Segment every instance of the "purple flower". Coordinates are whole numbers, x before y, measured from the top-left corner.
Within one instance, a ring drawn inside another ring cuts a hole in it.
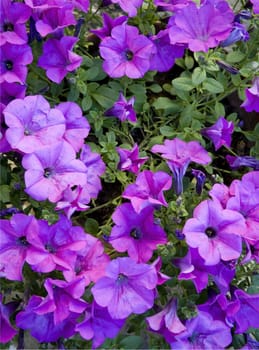
[[[0,3],[0,46],[5,44],[7,42],[11,44],[19,45],[26,44],[28,40],[26,31],[26,27],[25,23],[29,18],[31,14],[31,9],[26,5],[22,3],[14,2],[10,0],[2,0]]]
[[[112,229],[109,239],[109,243],[119,252],[127,252],[131,259],[141,263],[146,262],[152,257],[153,252],[159,244],[163,244],[167,243],[167,239],[166,234],[160,225],[156,224],[154,220],[154,208],[151,206],[145,207],[140,213],[136,213],[134,209],[130,203],[123,203],[116,209],[112,216],[115,225]]]
[[[61,216],[58,222],[50,226],[47,221],[41,220],[37,221],[39,227],[37,235],[33,242],[33,246],[26,258],[27,263],[29,263],[34,271],[46,273],[56,270],[63,271],[72,269],[76,260],[78,252],[85,248],[87,243],[85,233],[81,227],[72,226],[71,221],[66,218]]]
[[[46,145],[50,145],[61,140],[65,130],[65,119],[63,115],[59,110],[51,108],[46,99],[40,95],[28,96],[23,99],[17,99],[9,103],[3,112],[5,117],[5,122],[8,127],[6,133],[6,137],[12,148],[23,153],[30,153],[35,151]]]
[[[148,158],[149,157],[139,157],[139,149],[137,144],[135,144],[131,150],[126,149],[117,147],[116,149],[118,153],[120,158],[119,162],[118,167],[121,171],[129,171],[137,175],[139,171],[141,166],[145,163]]]
[[[78,39],[74,37],[64,36],[60,40],[56,39],[48,39],[43,45],[43,54],[39,58],[38,62],[38,66],[45,69],[47,75],[50,80],[56,83],[60,83],[69,72],[73,72],[75,70],[80,66],[82,61],[82,57],[74,53],[72,50],[76,43]]]
[[[242,236],[245,230],[245,220],[241,214],[233,210],[223,209],[219,202],[209,200],[205,200],[198,205],[194,210],[193,217],[186,222],[183,229],[187,244],[193,248],[198,248],[199,254],[205,261],[205,265],[216,265],[220,260],[227,261],[239,258],[242,250]]]
[[[27,72],[27,65],[33,62],[33,57],[31,48],[27,45],[15,45],[7,43],[1,46],[0,67],[0,83],[5,82],[9,83],[13,83],[17,82],[23,84],[26,82]]]
[[[3,111],[5,107],[1,102],[0,104],[0,153],[2,153],[10,151],[12,149],[9,143],[6,138],[5,134],[6,130],[6,125],[4,119]]]
[[[30,331],[30,334],[40,342],[52,342],[56,341],[60,338],[68,338],[74,335],[75,331],[76,321],[79,315],[74,312],[70,312],[69,316],[63,321],[57,324],[54,323],[54,316],[53,312],[46,313],[42,314],[37,312],[38,307],[39,307],[45,299],[42,297],[36,296],[32,296],[27,304],[25,309],[17,314],[16,319],[16,325],[20,328],[25,329]]]
[[[11,315],[15,310],[16,306],[15,303],[2,304],[2,300],[3,298],[1,293],[0,296],[0,322],[1,326],[0,339],[1,344],[9,342],[17,333],[17,331],[11,324],[9,319]]]
[[[200,171],[201,170],[192,169],[192,174],[196,179],[196,193],[201,196],[202,190],[206,180],[206,176],[204,172]]]
[[[154,51],[154,45],[148,38],[140,34],[137,28],[124,23],[113,28],[111,32],[111,36],[103,39],[100,45],[100,53],[102,58],[104,59],[103,68],[107,74],[113,78],[118,78],[125,75],[134,79],[143,77],[145,73],[149,70],[150,60]]]
[[[56,106],[56,109],[61,111],[65,118],[66,128],[63,138],[74,148],[75,152],[78,152],[82,148],[84,144],[84,140],[88,135],[90,130],[90,126],[86,118],[82,115],[82,111],[80,107],[76,103],[72,102],[63,102]]]
[[[79,323],[76,327],[76,331],[80,333],[81,337],[87,340],[92,340],[92,349],[98,348],[107,338],[112,339],[110,338],[115,338],[124,324],[124,320],[118,319],[113,319],[110,315],[106,308],[101,307],[94,302],[92,304],[88,305],[85,311],[84,315],[85,317],[83,321]]]
[[[221,146],[225,145],[228,147],[232,146],[231,145],[231,136],[234,130],[234,123],[231,121],[227,121],[224,117],[220,117],[217,121],[216,123],[209,127],[202,129],[201,133],[212,141],[215,147],[215,150],[218,150]]]
[[[158,171],[154,173],[148,170],[145,170],[137,176],[135,183],[128,185],[122,195],[122,197],[130,200],[134,210],[138,213],[147,206],[161,206],[159,205],[167,206],[167,203],[164,197],[163,191],[168,190],[171,188],[172,181],[170,175],[162,171]]]
[[[251,2],[253,5],[253,11],[255,14],[259,14],[259,4],[258,0],[251,0]]]
[[[113,319],[123,319],[127,317],[132,313],[140,314],[145,312],[153,306],[155,295],[154,291],[157,284],[157,274],[156,270],[152,265],[142,264],[138,264],[128,257],[121,257],[111,261],[107,266],[105,276],[99,279],[92,289],[92,293],[97,304],[103,307],[107,307],[110,314]]]
[[[76,20],[73,13],[73,7],[71,3],[67,3],[60,7],[58,6],[52,7],[50,3],[50,7],[46,8],[41,12],[40,17],[36,22],[36,28],[39,34],[44,37],[51,33],[57,33],[61,30],[68,26],[76,24]]]
[[[168,29],[159,31],[159,33],[155,35],[150,37],[156,48],[156,51],[152,57],[150,61],[150,65],[149,70],[156,70],[159,72],[165,72],[171,69],[174,64],[176,59],[182,57],[184,53],[185,47],[184,45],[171,45],[170,40],[168,33]]]
[[[247,112],[251,112],[254,111],[259,112],[259,77],[254,78],[254,79],[251,87],[246,89],[245,91],[246,97],[245,101],[241,104],[241,108],[242,106]]]
[[[46,146],[30,154],[26,154],[23,158],[22,163],[23,167],[26,169],[25,176],[26,191],[30,196],[39,201],[47,199],[52,202],[58,202],[62,197],[63,191],[69,186],[79,185],[84,186],[86,183],[86,168],[82,161],[76,159],[76,155],[72,147],[67,142],[60,142],[50,146]]]
[[[0,244],[0,255],[1,259],[0,270],[0,276],[5,277],[10,280],[17,280],[22,281],[22,270],[27,254],[33,247],[34,242],[37,237],[38,231],[38,223],[36,219],[32,216],[27,216],[23,214],[14,214],[10,220],[0,220],[1,223],[0,228],[1,237]]]
[[[145,318],[151,330],[157,333],[162,334],[166,341],[169,343],[174,340],[174,335],[182,332],[186,330],[186,328],[183,324],[178,317],[177,312],[177,303],[175,299],[173,299],[167,304],[163,310],[156,314],[152,316]]]
[[[123,11],[127,12],[129,17],[133,17],[137,15],[137,8],[138,8],[142,5],[143,1],[144,0],[133,0],[129,1],[125,0],[111,0],[112,3],[120,4],[119,5]]]
[[[199,164],[208,164],[211,160],[211,159],[207,151],[196,141],[186,142],[176,138],[172,140],[165,140],[163,145],[154,145],[151,150],[151,152],[156,153],[161,153],[161,156],[167,160],[167,163],[174,176],[174,185],[177,196],[183,192],[183,177],[185,174],[188,166],[190,162],[195,162]]]
[[[201,349],[223,349],[229,345],[232,341],[230,329],[224,322],[217,320],[213,320],[212,316],[204,312],[199,312],[197,316],[186,321],[186,330],[179,334],[175,336],[175,340],[170,344],[172,349],[188,349],[192,350]]]
[[[98,36],[100,39],[104,39],[106,37],[110,36],[113,28],[127,21],[127,16],[123,16],[117,17],[114,19],[110,17],[107,13],[103,13],[102,15],[103,19],[103,26],[101,29],[91,30],[91,32]]]
[[[246,167],[250,167],[256,170],[259,170],[259,160],[251,156],[235,156],[227,155],[226,158],[229,164],[232,169],[237,169],[240,167],[244,166]]]
[[[189,49],[194,52],[199,51],[207,52],[211,48],[218,46],[220,42],[226,39],[229,35],[233,27],[232,22],[234,18],[234,14],[230,8],[226,1],[222,1],[218,4],[211,0],[204,0],[199,8],[195,3],[191,2],[186,6],[176,12],[169,22],[169,35],[172,44],[187,44]]]
[[[126,120],[128,120],[132,122],[133,123],[137,122],[136,113],[134,109],[135,98],[134,96],[129,99],[129,101],[127,101],[127,100],[122,93],[121,91],[118,99],[115,103],[112,108],[111,108],[105,112],[106,117],[107,116],[114,116],[121,120],[122,122]]]
[[[237,22],[234,22],[232,31],[231,32],[227,38],[219,44],[223,47],[224,47],[232,45],[237,42],[240,41],[245,41],[249,40],[250,37],[248,32],[247,31],[245,26],[244,25]]]
[[[180,9],[188,5],[189,2],[191,2],[191,0],[154,0],[155,5],[161,7],[163,10],[168,11],[175,12],[175,11]]]
[[[17,98],[22,99],[25,97],[26,85],[22,85],[18,83],[12,83],[4,82],[0,84],[0,97],[2,104],[6,105],[5,106],[13,100]]]

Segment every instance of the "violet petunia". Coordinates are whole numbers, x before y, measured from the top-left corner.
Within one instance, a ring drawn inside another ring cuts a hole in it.
[[[52,144],[61,141],[66,128],[65,123],[65,119],[61,111],[51,108],[47,100],[39,94],[34,96],[27,96],[23,99],[17,99],[9,103],[9,105],[4,109],[5,122],[8,127],[6,133],[6,137],[12,148],[23,153],[31,153],[46,145],[50,146]]]
[[[210,139],[213,143],[216,151],[221,147],[224,145],[228,147],[232,146],[231,145],[231,136],[234,130],[234,123],[231,121],[227,121],[224,117],[220,117],[217,121],[216,123],[209,127],[205,128],[201,130],[202,135],[205,136]]]
[[[232,169],[238,169],[238,168],[243,166],[252,168],[255,170],[259,170],[259,159],[254,158],[256,157],[248,156],[234,156],[228,155],[227,154],[226,159]]]
[[[205,265],[216,265],[220,260],[227,261],[238,259],[242,251],[242,236],[246,229],[244,217],[238,212],[234,210],[224,209],[218,201],[206,200],[202,202],[194,209],[193,218],[187,220],[183,228],[183,235],[184,233],[188,245],[193,248],[197,248],[200,255],[205,261]]]
[[[104,59],[103,66],[104,71],[112,78],[119,78],[126,75],[130,78],[135,79],[143,77],[149,69],[151,56],[154,52],[155,48],[151,40],[149,40],[146,36],[139,34],[139,30],[135,26],[130,26],[124,23],[113,28],[111,32],[111,36],[105,38],[101,41],[100,48],[100,56]]]
[[[6,343],[12,340],[15,335],[17,334],[17,330],[13,327],[10,321],[10,317],[13,312],[15,311],[16,307],[17,306],[15,302],[11,303],[3,304],[2,300],[3,298],[2,294],[0,294],[0,321],[1,327],[0,338],[0,342],[1,344]]]
[[[129,171],[135,174],[138,174],[141,166],[145,163],[148,158],[149,157],[139,157],[139,149],[137,144],[135,144],[131,150],[123,148],[117,147],[116,150],[118,152],[120,159],[119,158],[118,168],[122,171]]]
[[[25,177],[26,191],[30,196],[39,201],[47,199],[52,202],[57,202],[62,198],[62,194],[69,184],[70,186],[79,185],[84,186],[86,183],[86,168],[82,161],[76,159],[76,155],[73,148],[66,142],[59,142],[53,145],[43,147],[37,151],[27,154],[23,157],[22,164],[25,169]]]
[[[69,72],[73,72],[75,70],[81,65],[82,61],[82,57],[78,55],[72,51],[78,39],[76,37],[64,36],[60,40],[56,39],[48,39],[43,45],[43,54],[39,58],[38,62],[38,66],[46,70],[46,74],[50,80],[56,83],[60,83]]]
[[[5,131],[6,133],[6,125],[4,119],[3,111],[5,107],[1,102],[0,104],[0,153],[10,152],[8,151],[12,150],[12,148],[6,138]]]
[[[221,1],[219,5],[212,0],[205,0],[199,7],[193,2],[188,3],[188,5],[177,11],[171,18],[169,22],[169,35],[172,44],[187,44],[189,49],[195,52],[200,51],[207,52],[211,48],[218,46],[220,42],[226,39],[229,35],[233,27],[234,14],[226,1]]]
[[[140,213],[136,213],[133,207],[130,203],[123,203],[116,209],[112,216],[112,218],[115,224],[112,229],[109,238],[109,242],[113,247],[113,248],[119,252],[128,252],[129,257],[135,261],[141,263],[147,262],[152,256],[153,252],[159,244],[163,244],[167,243],[167,238],[165,233],[161,226],[155,223],[154,214],[154,208],[151,206],[145,207]]]
[[[258,0],[251,0],[251,2],[253,5],[253,11],[255,14],[259,14],[259,4]]]
[[[127,102],[127,100],[122,93],[123,92],[120,92],[118,100],[114,103],[113,107],[112,107],[104,113],[107,116],[113,116],[117,117],[120,121],[124,122],[126,120],[131,121],[129,122],[135,123],[137,122],[136,113],[134,109],[135,97],[131,97]]]
[[[107,13],[103,13],[102,15],[103,21],[103,27],[99,29],[91,30],[91,32],[98,36],[100,39],[104,39],[106,37],[110,36],[111,34],[112,29],[118,25],[120,25],[128,20],[127,16],[121,16],[117,17],[114,19],[110,17]]]
[[[133,313],[140,314],[145,312],[153,306],[155,295],[155,290],[157,283],[157,273],[154,266],[145,264],[138,264],[128,257],[120,257],[111,261],[107,266],[105,275],[97,281],[91,290],[95,301],[99,305],[103,307],[107,307],[110,314],[113,319],[124,319]]]
[[[254,79],[251,87],[245,89],[246,98],[244,102],[240,105],[248,112],[250,112],[254,111],[259,112],[259,77],[254,78]]]
[[[0,84],[0,99],[2,104],[6,105],[15,99],[23,99],[25,96],[26,89],[27,87],[25,84],[13,83],[4,82]]]
[[[192,1],[193,0],[154,0],[155,5],[157,6],[161,9],[165,11],[169,11],[174,12],[188,5],[188,3]]]
[[[132,1],[124,0],[111,0],[111,2],[119,5],[123,11],[127,12],[129,17],[133,17],[137,15],[137,9],[142,5],[143,1],[144,0],[130,0]]]
[[[245,41],[249,40],[250,37],[248,32],[246,28],[243,24],[236,22],[234,22],[232,31],[231,32],[227,38],[219,44],[223,47],[224,47],[232,45],[237,42],[240,41]]]
[[[138,174],[135,183],[128,185],[121,196],[130,200],[134,210],[138,213],[147,206],[151,206],[158,207],[162,205],[167,207],[167,203],[164,196],[163,192],[170,189],[172,184],[172,180],[170,175],[165,172],[161,171],[153,172],[149,170],[144,170]]]

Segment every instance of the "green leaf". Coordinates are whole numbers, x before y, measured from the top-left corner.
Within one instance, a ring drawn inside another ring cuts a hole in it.
[[[240,51],[232,51],[228,53],[226,57],[227,62],[232,63],[238,63],[244,59],[246,55]]]
[[[120,346],[125,349],[139,349],[143,348],[143,341],[144,341],[143,337],[134,335],[133,335],[125,337],[120,343]]]
[[[152,84],[152,85],[148,87],[148,89],[155,93],[160,93],[162,90],[161,86],[158,84]]]
[[[114,103],[114,97],[115,99],[114,92],[111,88],[110,88],[106,86],[100,86],[95,92],[90,95],[104,108],[107,109],[111,107]]]
[[[207,90],[212,93],[219,93],[224,92],[224,86],[218,81],[212,78],[207,78],[203,83],[203,87]]]
[[[163,136],[167,137],[171,137],[175,136],[176,132],[177,131],[173,128],[169,126],[165,125],[165,126],[160,127],[160,132]]]
[[[186,77],[180,77],[178,78],[174,78],[176,79],[172,80],[172,83],[176,90],[177,89],[183,91],[191,91],[194,87],[194,86],[191,79]]]
[[[215,107],[215,113],[216,117],[225,116],[225,109],[223,104],[217,101],[216,100]]]
[[[173,100],[167,97],[159,97],[154,101],[152,105],[155,109],[159,110],[160,109],[164,110],[165,109],[170,109],[171,112],[177,112],[179,111],[181,107]]]
[[[86,95],[82,100],[81,105],[84,112],[88,111],[92,106],[92,100],[90,96],[88,95]]]
[[[84,227],[86,232],[90,234],[96,235],[97,234],[99,230],[99,226],[98,222],[94,219],[90,218],[88,218],[85,223]]]
[[[193,85],[197,86],[198,85],[202,83],[206,78],[206,71],[203,69],[199,67],[196,67],[193,72],[192,75],[192,81]]]
[[[0,188],[0,201],[4,203],[6,203],[10,202],[10,189],[8,185],[1,185]]]
[[[187,69],[192,69],[194,65],[194,61],[192,57],[190,56],[186,56],[184,60],[185,65]]]

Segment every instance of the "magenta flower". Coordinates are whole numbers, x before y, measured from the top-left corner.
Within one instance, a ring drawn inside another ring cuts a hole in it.
[[[120,4],[119,5],[123,11],[127,12],[129,17],[133,17],[137,15],[137,8],[138,8],[142,5],[143,1],[144,0],[133,0],[129,1],[125,0],[111,0],[112,3]]]
[[[72,147],[67,142],[60,142],[50,146],[45,146],[31,154],[27,154],[23,157],[22,164],[26,170],[25,175],[26,192],[33,198],[40,201],[47,199],[52,202],[58,202],[62,197],[63,191],[69,186],[79,185],[84,186],[86,183],[86,168],[82,161],[76,159],[76,155]]]
[[[247,112],[251,112],[254,111],[259,112],[259,77],[256,77],[253,81],[253,83],[251,87],[246,89],[245,91],[246,97],[245,101],[241,104],[241,108],[242,106]]]
[[[168,11],[175,12],[175,11],[180,9],[188,5],[188,3],[192,1],[193,0],[154,0],[155,5],[161,7],[162,10]]]
[[[187,44],[189,49],[194,52],[199,51],[207,52],[209,48],[212,48],[218,46],[220,42],[226,39],[229,35],[232,29],[232,23],[234,18],[234,14],[225,0],[217,4],[212,0],[204,0],[199,8],[194,2],[187,3],[188,5],[178,10],[169,22],[169,35],[172,44]]]
[[[5,122],[8,127],[6,133],[6,137],[12,148],[23,153],[31,153],[46,145],[50,145],[61,140],[65,131],[65,119],[61,111],[51,108],[46,99],[40,95],[28,96],[23,99],[17,99],[9,103],[9,105],[4,109]]]
[[[121,257],[111,261],[107,266],[105,276],[99,279],[92,289],[92,293],[97,304],[103,307],[107,307],[110,314],[113,319],[123,319],[127,317],[132,313],[140,314],[145,312],[153,306],[155,295],[154,291],[157,284],[157,274],[156,270],[152,265],[142,264],[138,264],[128,257]]]
[[[166,234],[160,225],[155,223],[154,214],[154,208],[151,206],[145,207],[140,213],[136,213],[134,209],[130,203],[123,203],[116,209],[112,216],[115,225],[112,229],[109,238],[109,243],[119,252],[127,252],[131,259],[141,263],[147,262],[152,256],[153,252],[159,244],[163,244],[167,243],[167,239]]]
[[[177,312],[177,303],[175,299],[173,299],[167,304],[163,310],[152,316],[147,317],[146,320],[151,330],[162,335],[168,343],[172,342],[174,339],[174,335],[178,334],[186,330],[186,328],[183,324],[178,317]]]
[[[80,107],[76,103],[72,102],[63,102],[58,105],[54,108],[61,111],[65,118],[66,128],[63,138],[74,148],[75,152],[78,152],[82,148],[84,144],[84,140],[88,135],[90,130],[90,126],[86,118],[82,115],[82,111]]]
[[[114,19],[110,17],[107,13],[103,13],[102,15],[103,19],[103,27],[99,29],[91,30],[91,32],[98,36],[100,39],[104,39],[106,37],[111,36],[111,32],[113,28],[127,21],[127,16],[123,16],[117,17]]]
[[[140,34],[137,28],[124,23],[113,28],[111,32],[111,36],[103,39],[100,45],[100,53],[102,58],[104,59],[103,68],[108,75],[113,78],[118,78],[126,75],[127,76],[134,79],[143,77],[145,73],[149,70],[151,56],[154,52],[154,45],[148,38]]]
[[[242,250],[242,236],[245,230],[245,220],[241,214],[233,210],[223,209],[219,202],[209,200],[205,200],[198,205],[194,210],[193,217],[186,222],[183,228],[183,235],[184,233],[188,245],[193,248],[197,248],[200,255],[205,261],[205,265],[215,265],[221,261],[219,260],[228,261],[234,259],[238,259]]]
[[[26,85],[22,85],[18,83],[12,83],[4,82],[0,84],[0,95],[1,103],[5,105],[5,106],[13,100],[17,98],[22,99],[25,97],[26,87],[27,89]]]
[[[232,341],[232,337],[230,329],[224,322],[217,320],[215,321],[210,314],[203,312],[199,312],[197,316],[186,321],[186,330],[175,336],[175,340],[170,344],[172,349],[188,349],[192,350],[199,349],[223,349],[227,347]]]
[[[259,4],[258,0],[251,0],[251,2],[253,5],[253,11],[255,14],[259,14]]]
[[[92,349],[98,348],[107,338],[111,339],[116,337],[124,324],[124,320],[118,319],[113,319],[110,315],[106,308],[101,307],[94,302],[92,304],[88,305],[84,313],[85,317],[83,321],[79,323],[76,327],[76,331],[80,333],[81,337],[87,340],[92,340]]]
[[[2,304],[2,300],[3,298],[1,293],[0,296],[0,322],[1,326],[0,339],[1,344],[9,342],[17,333],[17,330],[11,325],[10,318],[11,314],[15,311],[16,307],[15,303]]]
[[[52,342],[56,341],[61,338],[68,338],[74,335],[75,331],[76,321],[79,315],[74,312],[70,312],[68,317],[63,321],[57,324],[54,323],[54,316],[53,312],[44,313],[38,313],[37,310],[44,300],[43,297],[36,296],[32,296],[27,304],[25,309],[17,314],[16,319],[16,326],[22,329],[29,330],[31,335],[40,342]]]
[[[29,18],[31,14],[31,9],[26,5],[22,3],[14,2],[10,0],[2,0],[0,3],[0,46],[5,44],[7,42],[11,44],[18,45],[22,45],[27,43],[28,39],[26,30],[26,26],[25,24]]]
[[[234,124],[232,121],[228,122],[224,117],[220,117],[217,121],[216,123],[209,127],[205,128],[201,131],[202,135],[207,137],[213,142],[216,152],[221,146],[225,145],[228,147],[232,146],[231,145],[231,136],[234,130]]]
[[[163,192],[170,189],[172,182],[171,177],[167,173],[162,171],[158,171],[154,173],[148,170],[144,170],[143,172],[139,173],[135,182],[135,183],[128,185],[121,196],[130,200],[134,210],[138,213],[147,206],[161,206],[159,205],[168,206],[164,196]]]
[[[43,45],[43,54],[39,58],[38,62],[38,66],[45,69],[47,75],[50,80],[56,83],[60,83],[69,72],[73,72],[75,70],[80,66],[82,61],[82,57],[74,53],[72,50],[76,43],[78,39],[74,37],[64,36],[60,40],[56,39],[48,39]]]
[[[208,164],[211,160],[211,158],[206,150],[196,141],[186,142],[176,138],[172,140],[165,140],[163,145],[154,145],[151,150],[154,153],[161,153],[161,156],[167,160],[167,164],[172,172],[174,176],[174,185],[177,196],[183,192],[183,178],[191,161],[200,164]]]
[[[132,122],[132,123],[136,123],[137,122],[136,113],[134,109],[135,98],[134,96],[129,99],[129,101],[125,98],[123,94],[120,92],[118,100],[115,103],[112,108],[111,108],[105,112],[106,117],[107,116],[114,116],[121,120],[122,122],[126,120],[128,120]]]
[[[4,117],[3,113],[2,113],[5,107],[1,102],[0,105],[0,153],[2,153],[10,151],[12,149],[9,143],[6,138],[5,134],[6,130],[5,124]]]
[[[117,147],[116,149],[118,153],[120,158],[119,162],[118,167],[121,171],[129,171],[137,175],[139,171],[141,166],[145,163],[148,158],[149,157],[139,157],[139,149],[137,144],[135,144],[131,150],[126,149]]]
[[[1,46],[0,67],[0,83],[5,82],[9,83],[13,83],[17,82],[25,85],[27,74],[27,65],[33,62],[33,57],[31,48],[27,45],[15,45],[7,43]]]

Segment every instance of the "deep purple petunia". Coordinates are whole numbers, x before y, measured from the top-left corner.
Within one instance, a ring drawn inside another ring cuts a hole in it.
[[[144,0],[130,0],[132,1],[124,0],[111,0],[112,3],[120,4],[119,5],[123,11],[127,12],[129,17],[133,17],[137,15],[137,9],[142,5],[143,1]]]
[[[9,83],[13,83],[17,82],[25,85],[27,74],[27,65],[33,62],[33,57],[31,47],[25,44],[23,45],[15,45],[8,43],[1,46],[0,67],[0,83],[6,82]]]
[[[145,264],[138,264],[128,257],[122,257],[112,260],[107,266],[105,276],[99,279],[91,290],[95,301],[99,305],[103,307],[107,307],[110,314],[113,319],[124,319],[133,313],[140,314],[145,312],[153,306],[155,295],[155,290],[157,283],[157,273],[154,266]]]
[[[172,172],[174,176],[174,185],[177,196],[183,192],[183,177],[185,174],[188,166],[190,162],[194,162],[200,164],[208,164],[211,160],[211,158],[206,150],[201,146],[199,142],[195,141],[186,142],[180,139],[176,138],[172,140],[165,140],[163,145],[154,145],[151,150],[151,152],[156,153],[160,153],[163,158],[167,160],[167,164]]]
[[[130,200],[134,210],[138,213],[147,206],[168,206],[164,196],[163,192],[171,188],[172,180],[170,175],[165,172],[161,171],[153,172],[149,170],[144,170],[138,174],[135,183],[128,185],[121,196]]]
[[[217,349],[225,349],[232,341],[232,337],[230,329],[224,322],[217,320],[213,320],[212,316],[207,313],[203,312],[199,312],[197,316],[186,321],[186,330],[179,334],[175,336],[175,340],[170,344],[172,349],[187,349],[191,350],[204,349],[208,349],[212,350]]]
[[[246,89],[245,91],[246,97],[245,101],[241,104],[241,108],[242,106],[247,112],[251,112],[254,111],[259,112],[259,77],[254,78],[254,79],[251,87]]]
[[[205,173],[200,170],[192,169],[192,175],[195,177],[196,181],[196,193],[199,195],[201,195],[204,185],[206,181],[206,177]]]
[[[145,163],[148,158],[149,157],[139,157],[139,149],[137,144],[134,144],[133,148],[131,150],[123,148],[117,147],[116,149],[119,155],[120,159],[118,164],[118,168],[122,171],[129,171],[135,174],[138,174],[141,166]]]
[[[11,44],[18,45],[22,45],[27,43],[28,39],[26,31],[26,26],[25,24],[29,18],[31,14],[31,10],[26,4],[15,2],[10,1],[12,0],[1,0],[0,5],[0,46],[5,44],[7,42]]]
[[[257,0],[251,0],[251,2],[253,5],[253,11],[255,14],[259,14],[259,1]]]
[[[71,102],[62,102],[55,107],[56,109],[61,111],[65,118],[66,130],[63,137],[74,149],[76,153],[83,147],[84,143],[84,139],[88,136],[90,129],[90,125],[87,120],[82,114],[82,111],[78,104]]]
[[[9,103],[9,105],[4,109],[5,122],[8,127],[6,133],[6,137],[12,148],[23,153],[31,153],[46,145],[50,145],[59,141],[61,141],[66,128],[64,115],[59,110],[51,108],[47,100],[39,94],[35,96],[28,96],[23,99],[17,99]]]
[[[84,316],[85,316],[83,321],[79,323],[76,327],[76,331],[80,333],[81,337],[87,340],[92,340],[92,349],[98,348],[107,338],[111,339],[116,337],[119,332],[124,324],[125,321],[120,319],[113,319],[110,315],[106,308],[101,307],[97,303],[93,302],[93,303],[88,305],[85,311]]]
[[[223,209],[220,203],[212,200],[206,200],[202,202],[194,209],[193,218],[187,220],[183,228],[183,235],[184,233],[188,245],[193,248],[197,248],[200,255],[205,261],[205,265],[216,265],[220,260],[227,261],[239,258],[242,251],[242,236],[244,233],[246,227],[244,217],[236,211],[227,209]]]
[[[12,149],[9,143],[6,138],[5,134],[6,130],[6,125],[4,119],[3,111],[5,107],[1,102],[0,104],[0,153],[2,153],[10,151]]]
[[[52,342],[56,341],[61,338],[69,338],[75,334],[76,321],[79,315],[74,312],[70,312],[69,317],[63,321],[57,324],[54,323],[54,316],[53,312],[43,314],[39,314],[37,311],[38,306],[41,305],[44,300],[43,297],[33,295],[30,299],[25,309],[17,314],[16,319],[16,325],[22,329],[29,330],[31,335],[40,342]]]
[[[234,22],[232,31],[231,32],[227,38],[219,44],[223,47],[224,47],[232,45],[237,42],[240,41],[246,41],[250,39],[249,33],[248,32],[246,28],[243,24],[236,22]]]
[[[112,229],[109,238],[109,243],[119,252],[125,252],[127,251],[130,258],[137,262],[142,263],[147,262],[152,256],[153,252],[159,244],[163,244],[167,243],[167,239],[166,234],[160,225],[155,223],[154,214],[154,208],[151,206],[145,207],[140,213],[136,213],[134,209],[130,203],[123,203],[116,209],[112,216],[112,218],[115,224]]]
[[[213,0],[205,0],[199,7],[193,2],[191,2],[186,6],[176,12],[169,22],[169,35],[172,44],[187,44],[189,49],[194,52],[199,51],[207,52],[211,48],[218,46],[220,42],[226,39],[229,35],[233,27],[234,14],[225,0],[217,3]]]
[[[5,105],[5,106],[13,100],[16,99],[23,99],[25,96],[26,89],[27,87],[25,84],[13,83],[4,82],[0,84],[0,97],[1,103]]]
[[[9,342],[17,333],[17,331],[12,325],[10,321],[10,317],[13,312],[15,311],[16,307],[16,303],[12,303],[4,304],[2,302],[3,297],[1,293],[0,296],[0,321],[1,327],[0,338],[0,342],[1,344]]]
[[[175,12],[175,11],[180,9],[188,5],[188,3],[192,1],[193,0],[154,0],[155,5],[160,7],[162,9],[166,11],[168,11]]]
[[[107,13],[103,13],[102,15],[103,21],[103,27],[99,29],[91,30],[90,31],[96,35],[101,39],[103,39],[111,35],[111,32],[113,28],[127,21],[127,16],[121,16],[117,17],[114,19],[110,17]]]
[[[38,62],[38,66],[45,69],[47,75],[50,80],[56,83],[60,83],[69,72],[73,72],[75,70],[80,66],[83,58],[72,51],[78,39],[76,37],[64,36],[60,40],[56,39],[48,39],[43,45],[43,54],[39,58]]]
[[[22,163],[23,167],[26,169],[25,176],[26,191],[30,196],[39,201],[47,199],[52,202],[58,202],[62,197],[63,191],[69,186],[79,185],[84,186],[86,183],[86,168],[82,161],[76,159],[76,155],[72,147],[66,142],[60,142],[53,145],[44,147],[30,154],[26,154],[23,158]]]
[[[104,60],[103,67],[104,71],[112,78],[118,78],[126,75],[130,78],[134,79],[143,77],[145,73],[149,70],[150,60],[155,49],[151,40],[139,33],[137,28],[124,23],[113,28],[111,32],[111,36],[103,39],[100,45],[100,52],[101,56]]]
[[[229,164],[232,169],[238,169],[238,168],[243,166],[252,168],[255,170],[259,170],[259,159],[257,159],[251,156],[235,156],[227,155],[226,158]]]
[[[114,103],[113,107],[106,111],[105,114],[107,116],[113,116],[117,117],[120,121],[124,122],[125,120],[129,120],[130,122],[135,123],[137,122],[136,113],[134,109],[135,98],[134,96],[129,99],[129,101],[127,101],[127,100],[122,93],[123,92],[120,92],[118,100]]]
[[[234,130],[234,123],[231,121],[227,121],[224,117],[220,117],[217,121],[216,123],[209,127],[205,128],[201,130],[202,135],[208,137],[213,143],[215,147],[215,150],[217,150],[224,145],[225,145],[230,148],[231,144],[231,136]]]

